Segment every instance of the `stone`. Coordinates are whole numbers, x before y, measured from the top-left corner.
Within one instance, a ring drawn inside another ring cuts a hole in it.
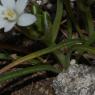
[[[55,94],[58,95],[95,95],[95,66],[90,66],[79,64],[80,65],[76,64],[70,64],[69,68],[65,71],[61,72],[53,82],[53,87],[55,91]]]

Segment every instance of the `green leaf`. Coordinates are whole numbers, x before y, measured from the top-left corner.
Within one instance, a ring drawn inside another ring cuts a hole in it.
[[[9,55],[5,53],[0,53],[0,59],[2,60],[6,60],[10,59]]]
[[[57,7],[56,14],[53,24],[49,23],[49,29],[48,30],[50,31],[47,31],[44,37],[43,42],[46,42],[44,43],[48,46],[52,46],[50,45],[55,44],[55,41],[58,34],[61,22],[63,11],[63,1],[61,0],[57,0]],[[53,54],[57,57],[59,61],[62,65],[65,64],[64,59],[64,54],[63,53],[59,51],[55,51]]]
[[[85,18],[84,17],[86,26],[86,31],[89,32],[88,42],[86,43],[91,44],[94,42],[95,42],[95,31],[93,22],[91,12],[90,7],[86,5],[81,1],[83,0],[77,0],[77,4],[79,8],[82,12],[82,14],[83,14]]]
[[[48,53],[53,52],[56,50],[63,48],[67,46],[68,47],[70,47],[77,44],[77,43],[81,43],[84,41],[78,40],[72,40],[68,41],[63,43],[64,42],[62,42],[56,45],[51,46],[45,49],[40,50],[36,52],[30,54],[18,59],[18,60],[15,61],[6,66],[0,70],[0,73],[2,73],[10,69],[11,68],[12,68],[18,65],[23,63],[24,62],[38,57]]]
[[[75,49],[82,52],[85,51],[83,52],[87,52],[91,54],[95,54],[95,48],[90,46],[81,45],[79,46],[75,46],[74,49]]]
[[[19,70],[11,72],[8,72],[2,75],[0,75],[0,84],[4,82],[5,81],[19,77],[25,75],[30,74],[35,72],[44,71],[51,71],[57,73],[59,73],[61,71],[57,69],[50,65],[36,65],[38,66],[29,67]]]
[[[36,15],[37,19],[36,23],[35,21],[36,31],[42,35],[49,31],[50,25],[48,24],[51,24],[51,20],[49,15],[48,12],[42,10],[39,6],[35,5],[33,5],[32,10],[33,8],[32,13],[34,13]]]
[[[55,19],[52,25],[52,29],[51,30],[47,35],[46,39],[45,39],[50,46],[52,43],[54,44],[58,33],[59,31],[60,26],[63,12],[63,0],[57,0],[57,9]]]
[[[75,17],[72,10],[70,0],[63,0],[64,2],[64,4],[66,9],[67,15],[70,19],[72,23],[75,27],[81,38],[82,39],[84,39],[83,35],[79,26],[77,22],[76,21]]]
[[[72,39],[72,25],[69,19],[68,18],[67,25],[67,29],[68,39],[67,37],[68,40]]]

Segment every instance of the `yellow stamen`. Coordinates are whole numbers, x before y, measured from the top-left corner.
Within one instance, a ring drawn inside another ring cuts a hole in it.
[[[15,11],[11,9],[9,9],[4,12],[4,17],[10,21],[12,21],[16,19],[17,15]]]

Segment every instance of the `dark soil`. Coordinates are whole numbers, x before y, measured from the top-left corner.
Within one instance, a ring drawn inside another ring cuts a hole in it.
[[[6,83],[6,85],[0,88],[0,95],[6,95],[7,92],[7,95],[55,95],[54,92],[52,85],[52,82],[55,77],[54,78],[54,74],[51,74],[51,76],[49,72],[48,74],[44,72],[45,73],[38,73],[31,75],[25,76],[21,78],[13,80],[13,81]]]
[[[44,79],[40,81],[34,82],[24,87],[23,88],[13,92],[13,93],[10,94],[13,95],[55,95],[54,92],[53,88],[52,87],[52,82],[53,78],[46,78],[48,79]]]

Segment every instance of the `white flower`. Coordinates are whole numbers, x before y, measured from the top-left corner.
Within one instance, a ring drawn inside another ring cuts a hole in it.
[[[22,26],[27,26],[32,24],[36,21],[36,17],[33,15],[29,13],[25,13],[24,10],[27,4],[28,0],[16,0],[18,1],[12,0],[1,0],[1,4],[3,5],[0,5],[0,29],[4,28],[4,32],[7,32],[11,30],[15,25],[17,22],[17,25]]]

